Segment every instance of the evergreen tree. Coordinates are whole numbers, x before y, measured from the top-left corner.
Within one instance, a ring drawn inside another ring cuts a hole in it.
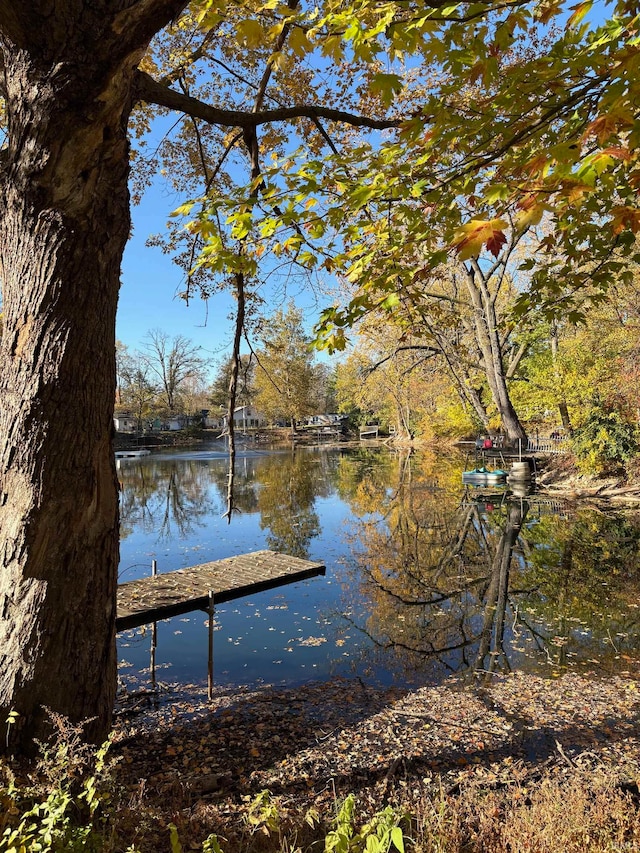
[[[314,383],[315,373],[309,338],[304,329],[301,312],[290,302],[286,310],[279,309],[263,329],[255,379],[257,392],[256,406],[271,421],[287,420],[295,432],[297,422],[314,412],[315,406]]]

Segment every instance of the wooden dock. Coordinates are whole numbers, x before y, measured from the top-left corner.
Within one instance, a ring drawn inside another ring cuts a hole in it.
[[[375,424],[369,425],[361,426],[359,431],[359,435],[360,439],[375,438],[377,439],[379,434],[379,425]]]
[[[210,606],[322,574],[326,567],[321,563],[309,561],[267,550],[263,550],[124,583],[118,586],[116,631],[124,630],[197,609],[207,610]]]

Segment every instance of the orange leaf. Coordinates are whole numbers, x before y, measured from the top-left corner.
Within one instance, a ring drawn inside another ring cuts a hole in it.
[[[491,237],[486,242],[487,249],[489,250],[494,257],[497,257],[502,247],[507,241],[505,234],[501,231],[495,231]]]
[[[571,204],[581,200],[585,195],[593,191],[593,187],[585,183],[575,180],[570,180],[568,179],[561,182],[559,189],[561,195],[565,197],[566,201]]]
[[[611,221],[613,233],[616,235],[625,230],[629,230],[636,234],[640,229],[640,209],[624,206],[613,207],[611,212],[613,216]]]
[[[620,147],[608,147],[602,150],[602,154],[627,162],[631,160],[631,153],[628,148]]]
[[[476,219],[469,222],[459,228],[455,234],[451,246],[456,249],[460,260],[466,260],[481,253],[482,247],[486,244],[488,248],[495,256],[507,239],[502,231],[508,227],[508,223],[501,219],[481,220]]]
[[[540,153],[526,163],[521,167],[522,171],[532,176],[538,174],[542,174],[545,172],[549,162],[548,156],[544,153]]]

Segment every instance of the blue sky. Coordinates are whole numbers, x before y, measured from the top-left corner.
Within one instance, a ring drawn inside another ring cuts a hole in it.
[[[158,180],[148,189],[139,205],[132,206],[133,233],[125,250],[122,268],[122,279],[116,325],[116,337],[131,350],[142,348],[146,334],[151,330],[158,329],[172,336],[182,335],[203,349],[203,356],[218,361],[230,355],[232,348],[234,300],[228,293],[216,294],[206,303],[197,295],[187,304],[177,294],[185,288],[183,271],[160,248],[147,246],[146,242],[150,235],[164,231],[168,217],[185,199],[170,191]],[[273,284],[271,291],[262,295],[268,299],[262,311],[267,316],[283,304],[283,299],[292,298],[303,311],[309,334],[319,315],[320,306],[314,293],[305,293],[301,283],[285,285]],[[324,361],[330,357],[319,352],[316,357]],[[323,299],[322,308],[329,300]]]
[[[159,248],[146,246],[146,240],[150,235],[164,230],[168,215],[182,202],[174,195],[170,195],[157,184],[148,190],[139,206],[132,206],[133,232],[125,251],[122,269],[122,282],[117,316],[116,335],[129,349],[140,348],[148,331],[159,328],[172,336],[182,335],[190,339],[215,358],[230,354],[232,325],[229,315],[233,308],[233,300],[225,294],[216,295],[209,300],[208,308],[204,301],[196,296],[188,305],[176,295],[184,288],[183,272]]]

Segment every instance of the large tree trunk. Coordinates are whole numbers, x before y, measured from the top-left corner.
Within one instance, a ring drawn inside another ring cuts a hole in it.
[[[111,436],[115,386],[115,320],[122,253],[130,229],[126,124],[131,106],[132,79],[141,53],[152,34],[132,18],[128,31],[136,38],[135,50],[115,25],[139,3],[32,3],[27,10],[0,2],[0,37],[9,121],[8,145],[0,176],[0,269],[4,317],[0,381],[0,751],[5,747],[7,711],[20,715],[9,731],[13,749],[26,749],[32,738],[47,736],[47,707],[77,722],[89,718],[86,736],[100,740],[109,729],[116,681],[114,628],[118,554],[118,495]]]
[[[482,270],[477,261],[471,261],[467,270],[466,283],[474,311],[474,326],[475,338],[481,354],[489,388],[495,405],[498,410],[507,439],[510,443],[526,442],[526,433],[518,417],[509,395],[506,372],[504,367],[502,347],[495,307],[495,298],[490,292]]]

